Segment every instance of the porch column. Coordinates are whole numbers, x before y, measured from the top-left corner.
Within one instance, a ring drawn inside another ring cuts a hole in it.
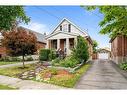
[[[60,47],[60,39],[57,39],[57,51]]]
[[[46,49],[50,48],[49,47],[49,40],[47,40],[46,43]]]
[[[69,43],[69,38],[66,38],[66,52],[68,56],[70,54]]]
[[[74,40],[74,48],[77,44],[77,37],[75,37]]]

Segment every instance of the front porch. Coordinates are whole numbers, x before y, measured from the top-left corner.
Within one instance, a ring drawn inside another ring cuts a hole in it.
[[[60,39],[48,39],[47,42],[47,48],[49,49],[53,49],[57,51],[62,51],[64,55],[68,55],[71,54],[71,49],[73,49],[76,43],[77,38],[62,38]]]

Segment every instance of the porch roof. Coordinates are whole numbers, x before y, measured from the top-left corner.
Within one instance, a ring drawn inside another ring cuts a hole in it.
[[[46,37],[46,39],[60,39],[69,38],[73,38],[79,36],[79,34],[66,32],[60,31],[57,32],[52,34],[51,34]]]

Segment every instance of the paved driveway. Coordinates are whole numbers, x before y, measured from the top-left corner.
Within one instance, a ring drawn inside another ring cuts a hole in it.
[[[105,60],[97,60],[93,62],[92,66],[88,71],[87,73],[83,75],[83,76],[79,81],[75,87],[75,88],[80,89],[127,89],[127,79],[116,70],[110,62],[111,61]]]

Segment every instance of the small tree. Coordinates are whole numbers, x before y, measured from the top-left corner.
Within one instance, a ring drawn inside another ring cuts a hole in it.
[[[17,31],[14,31],[14,30],[10,32],[6,32],[3,34],[4,38],[2,40],[2,44],[5,48],[6,46],[7,52],[8,54],[12,56],[22,56],[23,62],[23,69],[25,66],[24,61],[24,57],[25,55],[34,54],[32,53],[36,52],[37,48],[36,49],[37,44],[36,46],[37,39],[36,37],[33,33],[29,32],[26,32],[25,29],[24,29],[20,27],[20,28],[17,29]]]
[[[93,53],[96,53],[97,52],[97,48],[98,44],[96,40],[93,40]]]
[[[87,42],[86,41],[83,37],[79,36],[77,39],[77,44],[73,51],[73,56],[78,60],[81,62],[82,60],[87,61],[89,57],[88,46]]]

